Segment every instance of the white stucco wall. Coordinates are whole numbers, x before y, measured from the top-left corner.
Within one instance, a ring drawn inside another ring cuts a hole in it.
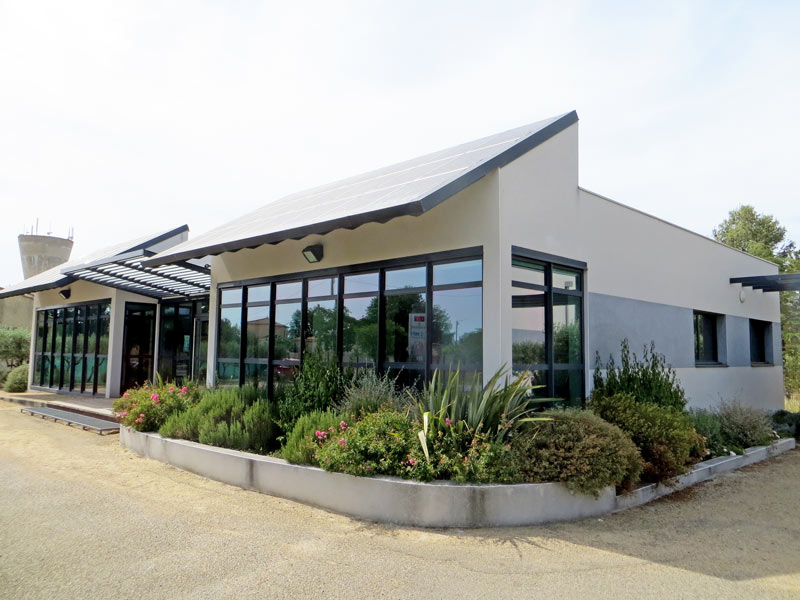
[[[157,300],[136,294],[84,281],[77,281],[61,288],[34,293],[34,316],[32,324],[31,365],[33,365],[36,333],[35,310],[53,307],[63,307],[92,301],[110,299],[111,303],[110,308],[108,362],[105,397],[110,398],[119,396],[122,368],[125,302],[130,302],[156,304]],[[64,300],[58,293],[61,289],[71,289],[70,299]],[[29,373],[29,387],[32,383],[33,375],[33,368]]]
[[[743,304],[740,300],[741,286],[729,284],[730,277],[778,273],[776,266],[578,187],[578,128],[577,124],[499,170],[499,185],[501,212],[501,247],[504,253],[502,283],[505,289],[511,289],[510,247],[514,245],[585,262],[587,267],[584,289],[587,294],[587,312],[591,311],[591,293],[773,322],[779,334],[780,311],[778,295],[745,289]],[[770,367],[679,369],[679,376],[693,405],[708,405],[711,398],[735,399],[772,409],[783,407],[782,367],[779,359]],[[510,303],[503,303],[503,335],[511,336]],[[676,323],[651,323],[658,349],[658,329],[675,327]],[[511,339],[504,339],[500,347],[505,360],[510,361]],[[692,333],[690,319],[685,332],[687,351],[692,352]],[[591,328],[587,327],[587,350],[593,347]],[[594,357],[587,354],[587,367],[593,366]],[[587,390],[591,382],[591,369],[587,369]],[[602,319],[602,315],[593,314],[593,319]]]

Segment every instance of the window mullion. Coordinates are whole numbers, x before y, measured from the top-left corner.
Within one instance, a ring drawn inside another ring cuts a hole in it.
[[[555,385],[553,329],[553,302],[552,279],[552,265],[548,264],[545,269],[545,286],[547,290],[545,293],[545,311],[546,351],[548,367],[547,397],[555,397]]]

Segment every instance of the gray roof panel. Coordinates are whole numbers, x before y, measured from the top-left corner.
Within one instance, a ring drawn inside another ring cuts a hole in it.
[[[573,111],[568,113],[370,172],[287,196],[272,202],[252,212],[147,259],[143,264],[154,265],[234,251],[290,239],[298,239],[311,234],[323,234],[339,228],[354,228],[369,222],[384,222],[395,217],[407,215],[418,216],[474,183],[492,171],[505,165],[577,122],[577,114]]]

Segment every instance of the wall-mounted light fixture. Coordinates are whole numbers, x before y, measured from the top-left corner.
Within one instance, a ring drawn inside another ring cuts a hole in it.
[[[58,294],[65,300],[69,299],[71,295],[71,290],[70,288],[66,288],[59,291]]]
[[[321,261],[323,257],[323,247],[320,243],[316,245],[308,246],[302,250],[302,254],[309,263],[317,263]]]

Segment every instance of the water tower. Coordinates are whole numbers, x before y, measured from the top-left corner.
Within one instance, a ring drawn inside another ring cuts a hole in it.
[[[63,238],[51,235],[38,235],[38,220],[37,225],[30,233],[22,234],[18,236],[19,247],[24,279],[26,279],[66,262],[70,256],[73,245],[72,232],[70,231],[67,238]]]

